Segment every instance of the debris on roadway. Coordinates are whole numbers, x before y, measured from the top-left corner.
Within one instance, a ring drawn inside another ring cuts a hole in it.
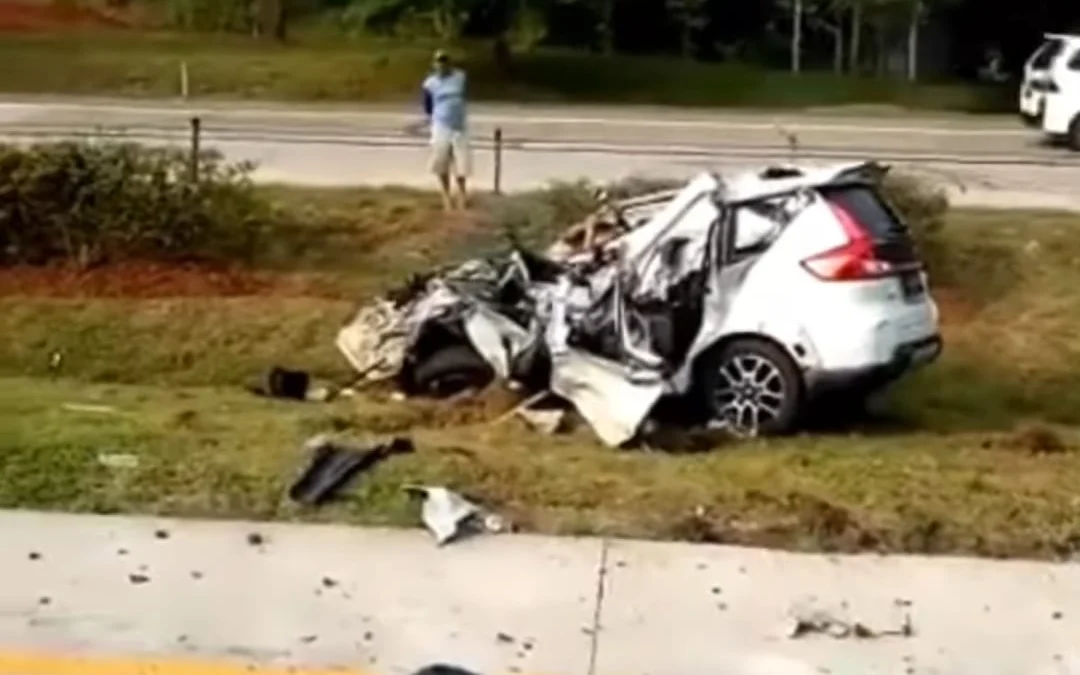
[[[910,615],[905,612],[900,620],[886,627],[872,627],[865,622],[849,618],[845,613],[804,605],[793,609],[789,614],[786,634],[789,639],[799,639],[813,635],[822,635],[837,639],[858,639],[863,640],[890,637],[910,638],[915,634]]]
[[[885,167],[864,163],[812,169],[773,168],[728,179],[703,172],[679,190],[666,190],[619,202],[605,199],[596,213],[571,228],[542,255],[516,248],[504,258],[471,260],[409,281],[404,287],[364,305],[337,336],[337,348],[366,382],[394,380],[401,395],[445,398],[501,379],[533,392],[550,392],[572,405],[606,445],[621,446],[643,433],[662,400],[683,400],[677,408],[693,422],[747,436],[789,432],[799,423],[809,398],[838,390],[864,396],[937,357],[941,350],[937,308],[928,294],[926,276],[907,227],[878,194]],[[559,428],[555,415],[529,416],[531,424],[545,430]]]
[[[390,457],[415,452],[411,439],[401,437],[369,447],[357,448],[337,443],[327,436],[321,435],[308,440],[304,448],[310,456],[309,464],[291,486],[288,493],[291,500],[304,505],[319,506],[333,498],[357,475],[369,470]]]
[[[406,486],[405,491],[412,496],[423,499],[421,515],[423,523],[436,539],[436,543],[441,546],[469,535],[482,532],[501,533],[508,530],[509,526],[503,518],[486,510],[457,493],[444,487]]]
[[[98,464],[106,468],[122,470],[131,470],[139,467],[139,456],[128,453],[122,453],[102,452],[97,454],[97,460]]]
[[[276,366],[269,370],[262,382],[250,388],[251,392],[261,396],[287,400],[315,402],[326,402],[343,393],[330,386],[314,386],[310,374],[305,371],[291,370]]]
[[[118,411],[114,406],[98,404],[70,403],[66,403],[62,405],[62,409],[69,412],[93,414],[100,414],[105,415],[118,413]]]

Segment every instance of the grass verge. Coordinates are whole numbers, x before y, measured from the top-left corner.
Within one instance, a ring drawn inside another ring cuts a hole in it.
[[[240,386],[273,364],[307,368],[324,377],[345,376],[347,368],[332,346],[334,332],[360,299],[403,273],[454,257],[496,238],[485,219],[445,218],[430,196],[404,192],[275,190],[282,208],[309,210],[308,229],[281,237],[279,249],[265,252],[260,273],[278,281],[222,297],[212,288],[104,297],[78,278],[63,288],[0,281],[0,331],[8,338],[0,344],[0,505],[99,512],[328,520],[375,524],[413,524],[417,515],[399,488],[403,483],[444,483],[502,511],[530,531],[588,533],[757,544],[805,550],[871,550],[1046,557],[1070,554],[1080,548],[1074,486],[1080,477],[1080,300],[1071,283],[1080,265],[1080,217],[1072,215],[957,211],[950,215],[935,245],[936,285],[948,347],[942,361],[896,388],[881,417],[854,428],[790,439],[718,445],[714,441],[686,439],[681,452],[619,452],[600,446],[584,426],[551,438],[528,431],[516,420],[493,423],[513,402],[496,391],[464,403],[402,403],[378,391],[330,404],[294,404],[253,398]],[[298,448],[308,436],[327,431],[360,441],[393,433],[412,434],[419,451],[374,468],[338,503],[317,512],[298,510],[283,495],[304,457]],[[109,405],[115,412],[86,412],[64,408],[67,403]],[[113,467],[104,456],[134,455],[137,467]]]
[[[420,79],[427,69],[431,44],[406,44],[373,38],[364,41],[300,40],[286,46],[261,43],[237,36],[85,31],[56,34],[5,34],[0,41],[0,59],[10,63],[32,63],[35,67],[0,70],[0,92],[159,97],[179,96],[181,63],[187,63],[192,97],[300,101],[346,101],[414,100]],[[496,67],[487,45],[463,45],[459,50],[470,73],[471,95],[481,100],[579,102],[783,108],[825,107],[867,104],[942,111],[993,112],[1012,110],[1007,91],[964,84],[913,84],[887,79],[837,77],[828,73],[792,74],[749,66],[713,64],[654,57],[605,57],[581,53],[544,50],[518,55],[510,72]]]

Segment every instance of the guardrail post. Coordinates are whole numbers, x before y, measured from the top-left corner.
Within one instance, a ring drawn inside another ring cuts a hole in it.
[[[191,118],[191,150],[190,163],[191,179],[193,183],[199,181],[199,165],[201,133],[201,119],[196,116]]]
[[[502,170],[502,156],[503,134],[501,127],[497,127],[494,132],[494,165],[493,192],[497,195],[501,194]]]

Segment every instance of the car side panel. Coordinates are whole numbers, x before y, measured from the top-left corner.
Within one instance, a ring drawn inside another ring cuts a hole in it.
[[[863,281],[827,282],[819,279],[801,266],[801,261],[810,256],[844,244],[846,238],[827,205],[817,200],[804,210],[748,273],[726,317],[723,334],[760,334],[786,346],[794,359],[806,370],[855,370],[883,365],[893,361],[899,348],[938,335],[938,309],[928,291],[915,301],[904,298],[899,276]]]

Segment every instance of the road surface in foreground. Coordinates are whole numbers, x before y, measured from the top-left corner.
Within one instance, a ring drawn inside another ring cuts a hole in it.
[[[558,180],[610,181],[630,176],[684,178],[700,170],[732,171],[794,160],[816,163],[869,159],[890,162],[939,182],[959,205],[995,207],[1080,209],[1080,158],[1063,149],[1040,146],[1037,135],[1004,118],[840,118],[820,115],[707,113],[659,109],[477,105],[471,118],[476,149],[476,186],[493,187],[495,166],[492,136],[495,127],[503,130],[501,187],[508,190],[533,188]],[[257,180],[314,185],[401,185],[430,187],[424,138],[405,129],[418,118],[407,108],[381,107],[352,110],[226,105],[171,105],[61,99],[45,102],[24,100],[0,102],[0,139],[19,141],[80,137],[109,137],[187,146],[190,138],[189,119],[197,115],[202,120],[202,143],[220,149],[229,160],[254,160]]]
[[[0,512],[0,572],[8,582],[0,586],[0,672],[4,675],[192,675],[289,672],[408,673],[426,664],[447,663],[485,674],[618,675],[723,673],[727,675],[1014,674],[1080,674],[1080,565],[880,556],[814,556],[714,546],[520,536],[486,536],[437,548],[425,533],[322,526],[276,525]],[[813,612],[860,626],[861,639],[813,632],[792,638],[793,615],[814,619]]]

